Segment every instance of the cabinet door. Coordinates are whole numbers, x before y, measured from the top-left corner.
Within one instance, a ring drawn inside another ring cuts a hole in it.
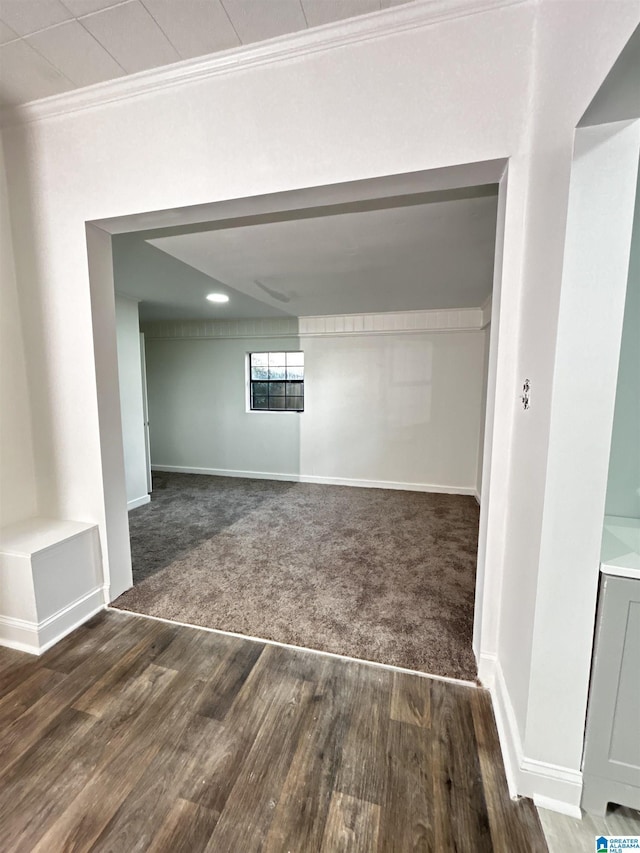
[[[602,583],[592,680],[590,690],[584,764],[585,773],[610,779],[632,786],[640,786],[640,581],[604,575]]]

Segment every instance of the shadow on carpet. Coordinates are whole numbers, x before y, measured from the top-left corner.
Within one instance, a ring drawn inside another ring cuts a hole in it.
[[[476,677],[472,638],[479,508],[473,497],[196,475],[156,473],[151,503],[129,513],[135,587],[121,595],[111,606],[149,615],[408,668],[437,675],[471,680]]]

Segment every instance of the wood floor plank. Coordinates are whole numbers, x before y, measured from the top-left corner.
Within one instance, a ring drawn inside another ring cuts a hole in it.
[[[107,708],[117,701],[119,693],[129,680],[134,679],[159,657],[175,638],[177,631],[175,626],[169,626],[162,623],[151,623],[147,634],[134,646],[124,653],[114,665],[100,678],[95,681],[89,689],[84,691],[73,704],[75,708],[98,717],[102,716]]]
[[[541,826],[534,804],[526,798],[513,802],[505,786],[500,784],[504,776],[501,752],[488,691],[479,689],[471,692],[471,705],[477,748],[477,753],[480,766],[493,846],[495,853],[546,853],[546,845],[541,836]]]
[[[437,851],[467,851],[471,853],[492,853],[493,849],[489,826],[489,821],[476,745],[470,702],[470,695],[478,688],[457,686],[447,683],[434,681],[431,689],[433,745],[432,760],[434,792],[434,807],[435,847]]]
[[[48,844],[58,838],[57,847],[66,849],[60,840],[65,826],[73,843],[69,842],[72,849],[77,849],[86,830],[82,808],[78,809],[76,797],[83,796],[87,786],[95,785],[94,778],[106,766],[117,764],[117,755],[123,751],[125,766],[128,759],[136,760],[136,727],[143,718],[146,704],[153,710],[153,700],[157,700],[176,674],[150,666],[126,691],[111,717],[98,720],[81,712],[69,711],[91,721],[91,727],[76,749],[71,762],[60,753],[49,762],[51,776],[67,779],[67,787],[54,800],[49,796],[44,771],[48,767],[36,750],[28,757],[36,760],[34,772],[21,775],[34,779],[36,789],[41,797],[46,793],[45,802],[50,801],[53,806],[49,812],[47,821],[33,822],[29,813],[25,814],[27,829],[22,831],[26,837],[35,841],[48,831],[41,849],[58,849]],[[101,809],[107,807],[112,793],[111,789],[98,797]],[[118,790],[123,782],[117,777],[111,788]],[[74,823],[74,816],[82,818]],[[130,745],[129,753],[124,752]],[[36,849],[32,844],[28,849]],[[90,819],[91,811],[87,810]]]
[[[130,632],[110,632],[103,643],[98,636],[99,662],[96,653],[72,669],[66,678],[56,685],[26,711],[5,730],[0,748],[0,773],[6,772],[9,767],[38,740],[64,708],[70,707],[94,682],[100,678],[104,670],[112,667],[123,654],[137,643],[141,630],[140,626],[132,624]],[[38,663],[33,664],[34,668],[42,664],[43,656]]]
[[[0,722],[4,721],[0,750],[0,850],[10,853],[58,853],[62,851],[135,851],[243,853],[331,853],[343,850],[371,853],[423,850],[438,853],[541,853],[546,847],[531,802],[509,800],[489,698],[484,691],[271,645],[260,646],[246,640],[110,611],[74,634],[47,657],[5,655],[6,694],[0,701]]]
[[[104,751],[93,772],[79,793],[47,831],[33,851],[39,853],[55,850],[89,850],[134,788],[161,747],[161,734],[163,725],[169,725],[184,715],[185,707],[180,705],[178,714],[170,701],[170,688],[178,677],[176,672],[152,666],[140,679],[147,679],[154,687],[153,691],[146,694],[146,701],[142,706],[138,705],[134,720],[128,725],[120,727],[116,736],[111,737],[108,750]]]
[[[408,723],[424,727],[430,727],[431,715],[430,711],[431,703],[430,698],[431,680],[406,673],[393,672],[393,685],[391,701],[391,719],[400,722]]]
[[[174,803],[148,847],[149,853],[201,853],[205,849],[217,822],[219,814],[187,800],[177,799]]]
[[[36,670],[45,666],[41,657],[37,657],[23,652],[19,652],[19,657],[13,657],[11,661],[7,661],[7,665],[0,670],[0,701],[9,694],[22,685],[27,678],[31,677]]]
[[[35,747],[21,759],[19,763],[3,775],[0,787],[0,820],[2,849],[16,853],[31,853],[37,840],[57,813],[60,807],[73,798],[81,788],[92,761],[92,755],[78,753],[77,744],[87,737],[95,721],[86,714],[68,708],[63,710]]]
[[[363,800],[380,805],[384,798],[384,786],[386,763],[386,745],[390,714],[393,673],[377,667],[361,666],[354,674],[348,696],[342,697],[350,712],[349,728],[344,741],[342,758],[335,787],[336,791],[347,794],[357,800]]]
[[[8,725],[17,719],[35,703],[43,697],[57,684],[67,677],[62,673],[47,669],[38,667],[0,700],[0,729]]]
[[[266,713],[234,786],[226,801],[225,806],[207,847],[206,851],[241,850],[245,853],[252,853],[263,849],[290,765],[298,744],[306,709],[312,698],[314,686],[309,682],[284,677],[279,680],[278,692]]]
[[[185,665],[192,666],[199,660],[206,660],[208,668],[211,672],[228,654],[233,645],[235,638],[213,632],[205,631],[181,626],[174,640],[158,657],[156,661],[157,665],[178,671],[184,669]],[[151,621],[155,624],[166,624],[155,620],[150,620],[138,617],[144,621]]]
[[[379,853],[408,853],[416,851],[439,853],[435,839],[433,786],[432,767],[433,737],[429,728],[409,723],[392,720],[389,728],[387,752],[387,771],[383,814],[394,817],[383,822],[380,829]],[[408,693],[407,700],[411,700],[414,689]]]
[[[158,828],[157,814],[169,810],[181,781],[199,763],[199,758],[219,728],[217,722],[191,714],[189,710],[193,705],[194,694],[190,702],[180,702],[181,713],[171,715],[165,724],[158,727],[155,736],[157,748],[136,785],[122,802],[96,840],[93,849],[107,851],[124,851],[135,853],[147,850]]]
[[[371,803],[351,797],[339,792],[335,792],[331,802],[321,852],[326,853],[368,853],[378,848],[378,834],[380,818],[380,807]]]
[[[321,849],[326,820],[341,759],[343,743],[348,729],[349,719],[344,707],[344,697],[348,695],[349,683],[349,667],[342,661],[326,659],[319,661],[315,690],[306,713],[308,719],[303,722],[303,730],[279,799],[264,849],[265,853],[279,853],[285,849],[315,853]]]
[[[31,657],[24,652],[4,646],[0,646],[0,675],[6,668],[23,664],[26,658]]]
[[[251,671],[227,712],[226,719],[219,736],[202,759],[200,771],[190,778],[186,778],[180,790],[180,797],[198,803],[213,811],[221,813],[265,718],[270,712],[273,704],[283,706],[290,693],[291,678],[284,679],[270,666],[278,654],[278,649],[268,645]]]
[[[139,620],[124,629],[126,624],[122,618],[122,614],[110,610],[108,619],[105,611],[93,618],[97,621],[98,627],[90,628],[85,625],[72,634],[66,637],[42,655],[39,659],[42,666],[69,674],[78,667],[89,662],[105,643],[116,642],[133,645],[134,636],[141,638],[150,626]]]
[[[204,694],[196,710],[198,714],[220,720],[224,719],[236,696],[243,685],[264,649],[264,643],[245,643],[241,641],[237,641],[226,658],[222,660],[214,674],[209,688]]]

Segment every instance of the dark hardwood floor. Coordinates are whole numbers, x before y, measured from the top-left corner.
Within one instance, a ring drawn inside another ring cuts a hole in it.
[[[40,658],[0,648],[0,850],[5,851],[170,851],[232,853],[302,853],[344,851],[434,851],[527,853],[547,850],[535,809],[527,799],[512,803],[508,796],[489,696],[485,691],[332,658],[108,611],[73,633]]]

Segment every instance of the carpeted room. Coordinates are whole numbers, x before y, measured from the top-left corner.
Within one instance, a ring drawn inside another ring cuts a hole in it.
[[[456,678],[474,679],[475,664],[471,647],[478,520],[478,507],[473,497],[400,491],[170,473],[155,473],[152,504],[134,510],[129,517],[135,586],[114,602],[115,607],[174,620]]]
[[[456,193],[401,207],[231,228],[163,237],[131,234],[113,239],[124,449],[137,473],[126,471],[134,585],[112,605],[157,617],[470,681],[477,675],[472,644],[496,201],[495,189],[475,188],[466,196]],[[178,281],[182,295],[196,293],[192,305],[177,306],[170,284]],[[253,373],[252,357],[275,363],[274,372]],[[227,302],[205,304],[207,291],[229,298]],[[286,361],[297,356],[296,375],[287,373]],[[451,252],[452,234],[468,249]],[[132,412],[131,398],[142,399],[142,414]],[[299,274],[303,266],[314,270],[314,276]]]

